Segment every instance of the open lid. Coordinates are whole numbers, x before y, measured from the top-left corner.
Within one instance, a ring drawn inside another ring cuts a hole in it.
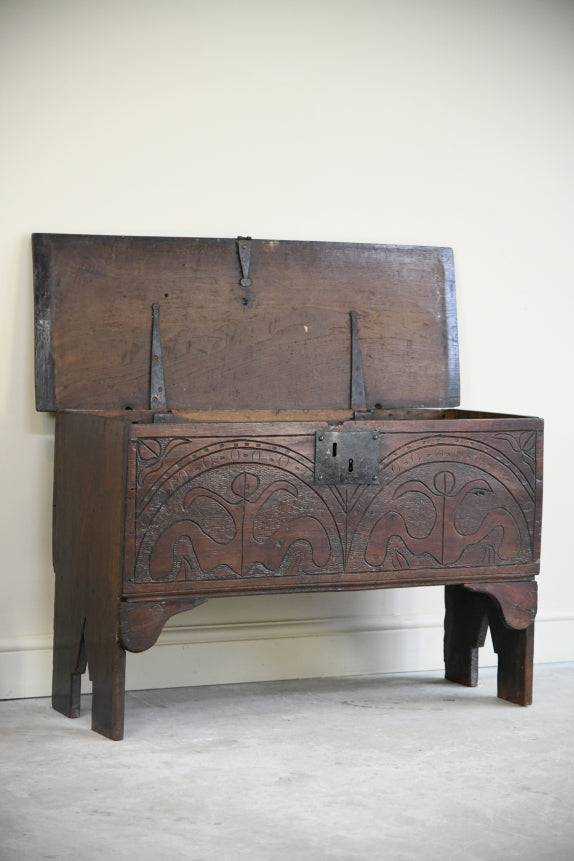
[[[273,240],[127,237],[56,234],[33,234],[35,307],[36,401],[38,410],[89,409],[149,409],[153,305],[159,305],[162,356],[168,410],[253,409],[349,409],[351,401],[352,313],[362,357],[367,408],[455,407],[459,402],[458,346],[452,250],[443,248]]]

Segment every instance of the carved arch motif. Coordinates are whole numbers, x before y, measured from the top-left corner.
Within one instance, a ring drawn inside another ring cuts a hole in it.
[[[295,576],[372,574],[403,570],[497,568],[531,563],[533,556],[535,490],[528,458],[530,440],[475,434],[419,436],[386,452],[381,464],[381,486],[320,487],[313,485],[313,461],[295,448],[273,443],[269,438],[225,439],[199,447],[197,438],[138,439],[136,463],[135,564],[130,582],[154,584],[178,581],[277,578]]]
[[[532,537],[527,517],[534,504],[532,488],[521,472],[499,451],[483,443],[458,437],[431,437],[400,447],[382,462],[382,487],[373,498],[357,531],[352,553],[353,563],[381,570],[453,567],[469,568],[528,563],[532,557]]]
[[[336,524],[324,500],[312,485],[312,468],[299,454],[288,448],[243,439],[240,444],[232,441],[210,445],[187,456],[181,450],[177,463],[165,470],[144,497],[145,503],[138,515],[139,529],[135,574],[136,582],[170,582],[176,580],[250,578],[335,571],[342,568],[341,542]]]

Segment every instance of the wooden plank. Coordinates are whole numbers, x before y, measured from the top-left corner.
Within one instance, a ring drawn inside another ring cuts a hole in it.
[[[398,434],[468,434],[489,432],[495,434],[513,433],[518,435],[515,439],[507,437],[508,446],[519,456],[523,450],[522,445],[528,444],[531,462],[541,455],[541,440],[544,424],[542,418],[491,414],[456,410],[437,413],[429,411],[408,411],[393,419],[363,420],[359,423],[350,419],[348,414],[328,411],[310,411],[306,413],[292,413],[283,417],[267,411],[244,413],[217,411],[213,413],[187,412],[174,414],[174,424],[154,424],[152,432],[155,437],[170,437],[182,434],[189,436],[228,436],[238,432],[265,435],[312,433],[317,429],[331,425],[342,431],[377,430],[383,435]],[[150,435],[150,413],[141,413],[142,421],[130,425],[130,437]]]
[[[43,235],[37,234],[33,236],[34,280],[35,347],[35,378],[36,408],[41,411],[56,410],[56,402],[54,372],[54,360],[52,340],[52,279],[50,249],[50,241]]]
[[[37,362],[38,405],[40,409],[146,409],[149,405],[149,376],[152,303],[160,303],[161,334],[168,406],[172,409],[218,410],[273,409],[349,409],[350,402],[351,310],[357,315],[368,405],[389,408],[457,406],[459,395],[458,350],[452,253],[450,249],[337,243],[253,240],[251,248],[250,288],[240,286],[241,270],[235,240],[88,236],[41,234],[34,237],[37,297],[40,305]]]
[[[126,426],[117,420],[77,413],[62,413],[57,416],[55,469],[54,562],[56,581],[54,647],[53,706],[69,716],[79,715],[80,675],[88,664],[93,686],[92,724],[94,729],[111,738],[121,739],[123,730],[125,652],[118,642],[119,620],[119,600],[123,551],[124,501],[126,458]]]
[[[344,422],[338,430],[376,432],[380,463],[380,484],[338,487],[314,484],[315,431],[325,427],[322,422],[198,423],[167,425],[134,425],[130,428],[124,593],[146,595],[189,592],[204,595],[273,591],[284,591],[463,582],[511,577],[522,579],[539,571],[538,545],[536,441],[542,423],[535,419],[477,419]]]

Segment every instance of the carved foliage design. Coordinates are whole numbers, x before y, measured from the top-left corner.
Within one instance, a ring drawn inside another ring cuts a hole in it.
[[[530,429],[521,431],[500,431],[493,434],[490,441],[505,454],[516,466],[534,492],[535,485],[536,463],[536,448],[537,436],[536,431]]]
[[[197,439],[138,439],[136,454],[136,557],[134,577],[136,582],[166,582],[182,580],[304,576],[350,573],[461,567],[467,568],[522,564],[531,562],[535,495],[533,433],[475,434],[465,436],[433,435],[389,438],[381,465],[381,486],[314,487],[312,460],[297,451],[295,438],[288,447],[262,439],[213,441],[199,449]]]

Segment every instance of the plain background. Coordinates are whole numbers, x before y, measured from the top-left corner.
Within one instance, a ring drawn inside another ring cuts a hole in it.
[[[231,236],[453,246],[457,278],[463,407],[543,416],[546,421],[544,537],[536,660],[574,660],[574,581],[568,561],[573,509],[571,487],[573,264],[574,3],[556,0],[296,0],[288,2],[197,0],[0,0],[0,403],[2,475],[0,551],[0,697],[43,695],[49,692],[53,586],[50,539],[54,418],[35,413],[33,383],[33,315],[30,235],[33,231],[190,236]],[[139,687],[441,667],[442,590],[432,588],[389,592],[219,600],[172,620],[156,649],[128,660],[128,685]]]

